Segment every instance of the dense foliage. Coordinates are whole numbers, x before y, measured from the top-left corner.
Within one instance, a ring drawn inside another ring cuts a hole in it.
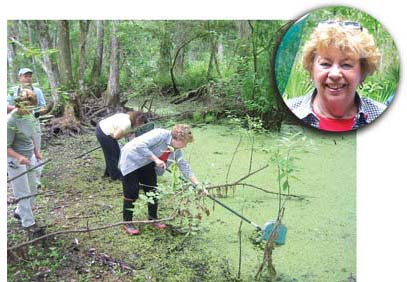
[[[249,114],[255,116],[270,117],[270,113],[278,108],[274,93],[270,84],[270,57],[274,50],[278,33],[284,21],[232,21],[228,20],[206,21],[172,21],[162,20],[158,21],[8,21],[8,50],[9,84],[16,84],[16,73],[20,67],[31,67],[35,73],[35,81],[49,94],[53,87],[49,82],[51,73],[57,80],[56,91],[61,98],[66,97],[65,91],[77,91],[85,98],[94,96],[100,97],[103,91],[109,90],[108,84],[111,77],[111,56],[115,48],[118,48],[118,74],[120,100],[128,100],[139,95],[171,95],[182,94],[209,83],[216,85],[214,92],[209,94],[222,98],[233,98],[243,104]],[[44,66],[44,54],[48,54],[55,68],[47,70]],[[102,62],[100,72],[95,71],[98,52],[102,48]],[[40,44],[41,37],[48,33],[50,45],[46,48]],[[72,80],[67,82],[64,78],[66,72],[72,72]],[[68,56],[69,65],[67,71],[63,68]],[[118,47],[112,44],[113,38],[117,38]],[[63,52],[63,46],[67,48],[68,52]],[[64,37],[70,39],[63,42]]]

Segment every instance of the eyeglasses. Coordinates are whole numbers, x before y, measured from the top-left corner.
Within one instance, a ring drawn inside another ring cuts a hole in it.
[[[322,22],[318,24],[321,25],[338,25],[344,27],[353,29],[362,31],[363,30],[363,26],[358,22],[350,21],[342,21],[328,20]]]

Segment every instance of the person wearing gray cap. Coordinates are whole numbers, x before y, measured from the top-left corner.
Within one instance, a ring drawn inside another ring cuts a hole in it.
[[[29,89],[33,90],[37,98],[37,106],[42,108],[46,106],[46,102],[43,93],[41,89],[32,85],[33,79],[33,75],[32,77],[33,71],[29,68],[21,68],[18,73],[20,85],[12,87],[7,98],[7,113],[12,112],[15,108],[15,98],[20,97],[23,89]],[[40,151],[41,143],[41,130],[40,123],[38,119],[36,119],[35,128],[34,141],[37,146]],[[40,179],[42,170],[43,167],[39,167],[36,171],[36,179],[37,187],[41,185]],[[37,160],[37,163],[33,165],[39,164],[39,160]]]
[[[12,88],[11,95],[9,93],[7,100],[8,103],[7,110],[8,113],[12,111],[15,107],[14,106],[14,99],[17,97],[21,96],[21,93],[22,89],[27,88],[32,89],[37,97],[39,107],[44,107],[46,106],[46,102],[44,96],[44,95],[41,89],[32,85],[33,80],[32,76],[33,72],[31,69],[27,68],[21,68],[18,73],[20,84],[20,85]]]

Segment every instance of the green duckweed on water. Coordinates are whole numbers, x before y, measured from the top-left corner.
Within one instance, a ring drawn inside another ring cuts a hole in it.
[[[267,168],[243,182],[273,191],[278,191],[277,169],[271,158],[279,139],[286,133],[302,131],[313,146],[310,152],[297,154],[295,163],[300,169],[290,181],[290,193],[305,196],[304,200],[291,199],[286,202],[283,222],[288,230],[285,244],[273,250],[273,263],[277,271],[277,281],[325,282],[330,281],[348,281],[349,276],[356,273],[356,217],[355,213],[356,161],[356,134],[330,135],[293,126],[285,126],[282,133],[261,133],[249,135],[244,129],[226,124],[220,125],[203,125],[193,126],[195,141],[185,149],[185,157],[190,163],[197,177],[206,185],[230,183],[248,174],[250,165],[251,146],[254,139],[251,172],[267,164]],[[59,254],[51,257],[38,246],[30,250],[34,261],[27,260],[7,264],[9,281],[29,281],[34,274],[49,269],[47,281],[62,281],[61,277],[83,281],[100,281],[101,276],[106,281],[253,281],[263,257],[262,244],[252,244],[257,233],[251,225],[243,223],[241,229],[241,259],[240,280],[237,279],[239,258],[239,218],[210,200],[204,199],[211,215],[204,215],[199,225],[195,226],[192,233],[175,233],[171,230],[156,230],[149,226],[143,226],[141,236],[129,237],[119,227],[85,234],[72,234],[59,237],[53,244],[53,253]],[[46,154],[60,156],[44,171],[44,187],[65,192],[50,198],[42,197],[36,201],[42,208],[36,211],[39,219],[50,225],[47,232],[90,226],[98,226],[121,221],[122,198],[120,181],[111,182],[101,179],[104,163],[102,151],[96,151],[78,161],[68,158],[94,146],[96,141],[92,134],[47,148]],[[278,196],[246,186],[237,186],[221,193],[213,190],[213,196],[261,226],[267,222],[276,218],[278,210]],[[174,203],[165,196],[160,201],[159,216],[164,217],[171,214]],[[146,204],[140,199],[135,207],[135,219],[146,219]],[[164,177],[159,177],[159,186],[170,185],[172,177],[168,172]],[[133,272],[119,266],[119,261],[129,266]],[[9,230],[15,229],[13,218],[8,223]],[[9,244],[16,235],[8,234]],[[269,281],[265,274],[260,281]],[[177,219],[172,225],[181,226]]]
[[[291,194],[306,195],[306,201],[291,200],[287,202],[283,222],[288,229],[285,245],[276,248],[273,254],[273,261],[281,281],[346,281],[351,274],[356,272],[356,221],[355,208],[356,166],[356,142],[354,134],[338,137],[307,130],[303,133],[313,142],[314,152],[298,155],[297,167],[303,168],[295,175],[300,181],[291,180]],[[216,183],[225,183],[226,169],[239,138],[239,133],[220,127],[212,127],[195,133],[197,141],[193,149],[198,148],[206,157],[212,153],[204,148],[223,148],[222,154],[213,154],[203,160],[191,159],[191,163],[199,175]],[[211,249],[220,256],[226,256],[235,270],[237,268],[239,253],[237,233],[240,219],[219,206],[215,206],[214,213],[204,221],[204,226],[208,226],[208,231],[204,234]],[[246,187],[238,187],[233,196],[221,200],[253,221],[260,225],[276,218],[278,209],[278,200],[276,196]],[[242,228],[243,243],[242,250],[242,270],[245,274],[247,281],[251,281],[262,259],[262,252],[251,244],[250,237],[254,228],[245,222]],[[256,135],[253,170],[269,162],[270,156],[264,149],[272,150],[279,135]],[[250,149],[249,138],[245,138],[235,158],[230,179],[236,179],[248,172]],[[276,169],[270,161],[270,167],[252,178],[248,182],[277,192]]]

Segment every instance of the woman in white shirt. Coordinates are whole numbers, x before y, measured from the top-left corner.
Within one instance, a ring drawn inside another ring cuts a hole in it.
[[[146,115],[140,111],[133,111],[126,113],[118,113],[111,116],[100,121],[96,129],[96,136],[102,148],[104,154],[106,167],[104,174],[105,177],[109,177],[113,180],[121,179],[122,175],[118,167],[118,163],[120,155],[120,148],[117,141],[125,136],[134,128],[146,123],[147,119]]]

